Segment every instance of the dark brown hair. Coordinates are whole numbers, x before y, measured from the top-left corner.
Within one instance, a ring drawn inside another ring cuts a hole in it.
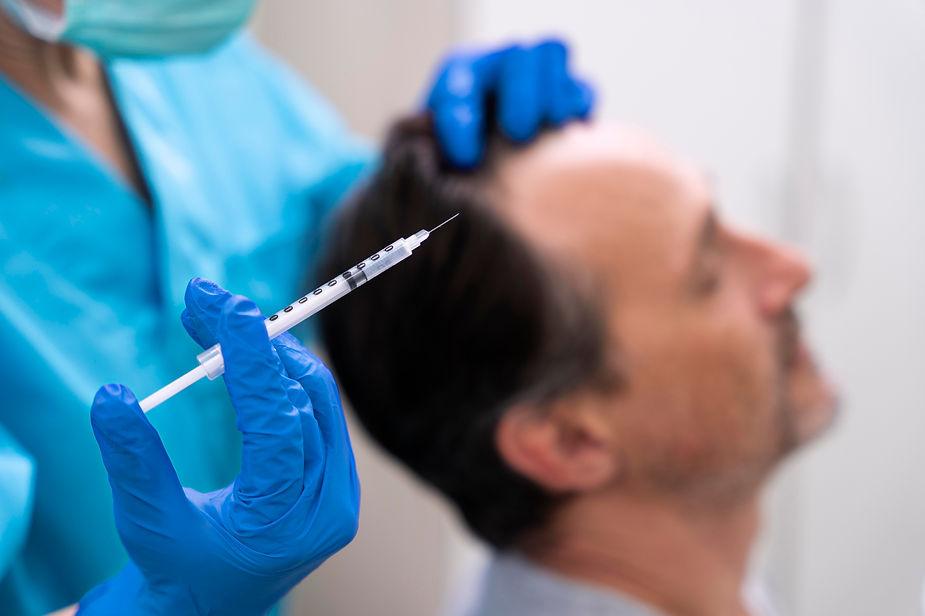
[[[442,162],[429,119],[422,116],[398,122],[389,135],[379,170],[340,212],[328,234],[318,274],[320,280],[331,278],[396,239],[429,228],[458,212],[461,216],[437,232],[407,260],[320,314],[321,335],[345,394],[371,436],[419,476],[449,497],[458,507],[473,532],[497,548],[510,546],[526,531],[540,524],[558,498],[507,466],[496,451],[495,432],[499,418],[515,402],[526,399],[540,403],[589,383],[604,370],[605,343],[601,319],[593,303],[576,291],[494,212],[485,190],[497,160],[508,146],[495,139],[479,172],[452,171]]]

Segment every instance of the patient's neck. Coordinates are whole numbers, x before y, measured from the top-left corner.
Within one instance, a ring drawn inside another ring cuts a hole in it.
[[[720,507],[711,507],[662,499],[600,494],[576,499],[557,510],[552,521],[523,547],[524,552],[537,563],[567,577],[614,589],[671,615],[684,616],[740,616],[748,613],[742,601],[742,589],[747,572],[749,554],[759,526],[759,496],[755,494]]]

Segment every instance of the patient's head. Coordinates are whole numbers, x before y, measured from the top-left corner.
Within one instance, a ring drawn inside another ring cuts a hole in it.
[[[470,175],[443,166],[427,119],[417,118],[398,123],[387,142],[381,169],[337,219],[322,267],[324,275],[338,273],[399,237],[430,227],[458,211],[462,215],[436,233],[406,261],[322,314],[322,333],[335,370],[361,421],[382,446],[454,501],[475,533],[500,548],[540,531],[561,505],[573,499],[611,497],[680,499],[709,502],[738,499],[753,494],[779,459],[829,425],[834,397],[801,342],[792,304],[811,277],[805,261],[788,249],[728,227],[719,217],[709,183],[699,171],[670,155],[636,130],[606,124],[571,124],[520,150],[495,142],[481,171]]]

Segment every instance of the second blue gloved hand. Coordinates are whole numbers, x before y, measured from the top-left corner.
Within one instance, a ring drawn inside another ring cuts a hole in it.
[[[485,125],[487,111],[492,111],[502,131],[507,137],[516,142],[524,142],[533,138],[544,124],[559,125],[569,120],[588,117],[594,104],[594,93],[590,85],[570,74],[568,63],[568,48],[559,40],[549,40],[534,46],[516,45],[485,53],[458,53],[450,55],[442,64],[427,99],[427,107],[433,115],[438,140],[449,162],[458,167],[469,168],[478,164],[482,157],[487,129]],[[485,109],[492,100],[495,106],[493,110]]]
[[[88,593],[80,603],[80,614],[262,614],[298,582],[354,536],[358,524],[359,486],[352,451],[335,382],[326,367],[287,333],[269,342],[262,315],[251,300],[231,294],[207,281],[193,279],[188,288],[182,321],[193,338],[206,349],[219,341],[227,367],[224,377],[243,440],[241,471],[232,484],[214,492],[202,493],[182,487],[159,437],[127,387],[108,385],[98,392],[91,411],[91,421],[111,483],[116,525],[132,562],[118,576]]]

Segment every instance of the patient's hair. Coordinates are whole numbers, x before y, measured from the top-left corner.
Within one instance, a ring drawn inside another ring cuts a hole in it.
[[[496,450],[495,433],[500,416],[514,403],[528,401],[538,406],[574,389],[613,381],[606,368],[603,324],[595,303],[572,287],[558,269],[542,258],[494,212],[487,189],[496,163],[510,147],[493,138],[480,171],[466,172],[451,170],[441,159],[429,117],[419,116],[396,123],[388,138],[379,170],[342,210],[326,235],[329,239],[320,263],[319,279],[330,279],[394,240],[431,227],[459,211],[459,217],[432,235],[412,257],[320,314],[322,337],[343,390],[367,430],[387,450],[455,502],[473,532],[497,548],[505,548],[542,523],[559,498],[508,467]]]

